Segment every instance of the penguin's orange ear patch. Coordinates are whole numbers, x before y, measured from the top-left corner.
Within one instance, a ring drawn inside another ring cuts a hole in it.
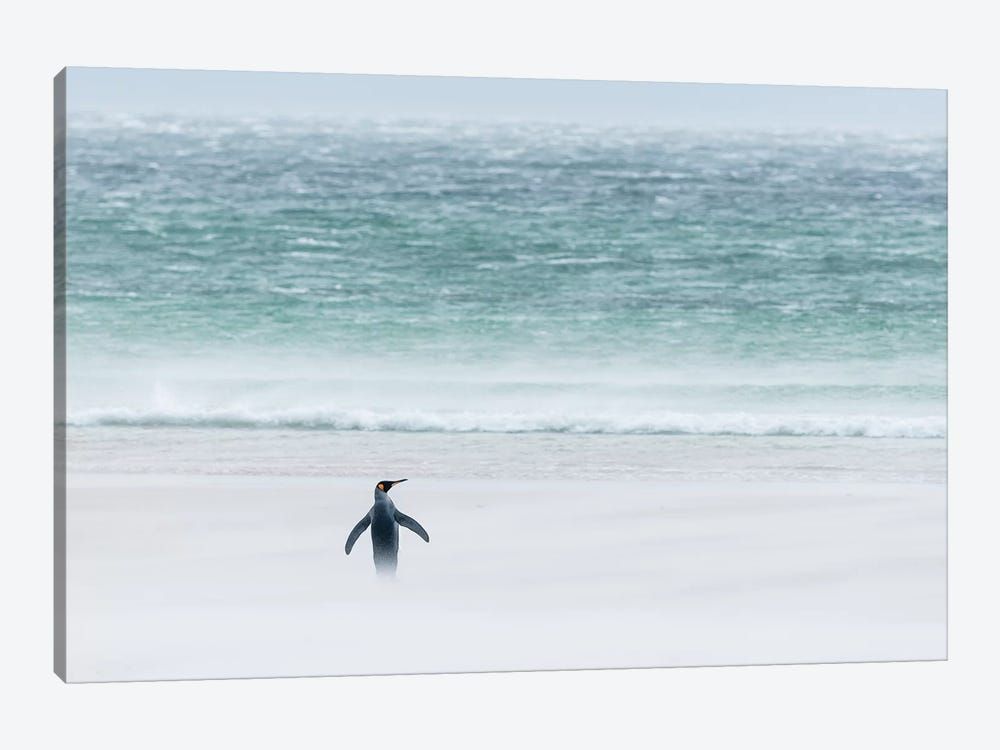
[[[379,484],[378,482],[377,488],[382,491],[386,491],[385,490],[384,484],[380,482]]]

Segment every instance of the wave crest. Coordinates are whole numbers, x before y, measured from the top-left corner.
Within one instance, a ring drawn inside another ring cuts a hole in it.
[[[702,414],[670,412],[634,414],[605,414],[514,412],[447,412],[351,410],[334,409],[253,411],[236,409],[193,411],[138,411],[118,408],[86,410],[70,416],[66,423],[72,426],[119,426],[272,429],[322,429],[344,431],[492,433],[532,433],[654,435],[789,436],[901,438],[941,438],[946,436],[946,418],[937,416],[897,417],[869,415],[818,414],[724,413]]]

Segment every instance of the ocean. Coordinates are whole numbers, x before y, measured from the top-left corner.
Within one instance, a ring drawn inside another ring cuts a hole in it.
[[[68,457],[70,472],[117,472],[522,479],[699,479],[944,482],[946,468],[947,179],[945,138],[833,132],[704,132],[523,123],[150,118],[73,115],[69,124],[67,182]]]

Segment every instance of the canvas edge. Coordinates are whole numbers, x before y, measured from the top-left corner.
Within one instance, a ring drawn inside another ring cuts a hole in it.
[[[66,216],[66,156],[67,124],[66,119],[67,69],[63,68],[54,78],[53,124],[54,146],[53,177],[53,228],[54,250],[53,286],[54,318],[53,342],[54,346],[53,377],[54,394],[53,405],[53,435],[54,443],[53,466],[54,524],[53,570],[53,670],[62,681],[67,682],[67,648],[66,597],[67,593],[66,546],[67,537],[66,500]]]

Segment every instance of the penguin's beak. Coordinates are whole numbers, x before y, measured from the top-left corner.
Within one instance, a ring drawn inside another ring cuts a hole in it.
[[[388,489],[397,484],[408,481],[406,480],[408,479],[402,479],[398,480],[396,480],[388,482],[389,486],[387,489]]]

